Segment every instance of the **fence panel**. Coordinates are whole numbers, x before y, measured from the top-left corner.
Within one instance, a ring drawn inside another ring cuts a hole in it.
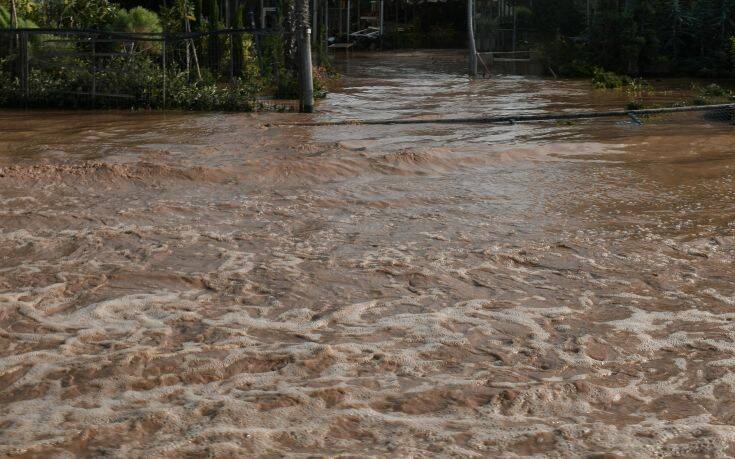
[[[113,106],[166,107],[173,100],[174,90],[186,95],[186,85],[210,85],[214,90],[242,85],[244,81],[265,81],[277,88],[281,87],[280,76],[283,64],[282,31],[248,28],[179,34],[125,33],[91,30],[49,29],[0,29],[0,77],[5,105],[40,106],[70,106],[109,107]]]

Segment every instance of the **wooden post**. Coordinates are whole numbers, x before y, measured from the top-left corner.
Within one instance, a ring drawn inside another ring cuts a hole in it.
[[[96,97],[96,76],[97,72],[96,63],[96,36],[92,38],[91,62],[92,64],[92,86],[91,93],[93,107],[95,105]]]
[[[187,41],[187,72],[189,72],[189,63],[190,47],[192,53],[195,66],[197,74],[198,80],[201,80],[201,72],[199,64],[197,52],[195,43],[193,38]],[[191,33],[191,27],[189,18],[188,14],[185,14],[185,30],[187,33]],[[188,8],[188,2],[185,2],[184,5],[187,10]]]
[[[259,0],[260,18],[260,27],[261,29],[265,29],[266,23],[266,15],[264,3],[264,0]]]
[[[234,72],[235,50],[234,42],[235,38],[235,34],[230,27],[230,62],[229,69],[230,83],[234,83]],[[237,39],[240,39],[239,35]]]
[[[163,96],[162,94],[163,100],[163,110],[167,109],[166,108],[166,83],[167,78],[166,71],[167,43],[166,35],[164,32],[163,39],[162,61],[163,73]]]
[[[467,0],[467,29],[469,45],[469,66],[468,73],[470,77],[476,77],[478,69],[477,52],[474,34],[474,17],[473,13],[474,9],[473,0]]]
[[[299,53],[300,57],[301,91],[299,108],[301,113],[312,113],[314,109],[313,80],[313,74],[311,50],[311,38],[310,40],[311,31],[308,27],[304,27],[301,32],[299,42],[300,51]]]
[[[30,94],[29,79],[29,64],[28,41],[28,32],[21,32],[20,37],[19,58],[20,68],[21,86],[25,96],[26,100],[28,100]]]

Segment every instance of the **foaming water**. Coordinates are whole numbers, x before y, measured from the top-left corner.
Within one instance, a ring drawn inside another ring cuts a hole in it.
[[[647,121],[643,127],[625,120],[483,126],[356,126],[308,128],[282,125],[303,118],[294,114],[175,114],[107,112],[0,112],[0,456],[91,456],[148,457],[284,455],[470,456],[525,455],[725,456],[734,454],[735,226],[734,127],[693,114]],[[336,63],[345,75],[340,89],[320,104],[314,120],[403,118],[621,108],[627,95],[592,91],[586,82],[507,77],[470,82],[460,74],[464,64],[457,53],[415,52],[357,56]],[[676,81],[659,97],[672,102],[684,94]]]

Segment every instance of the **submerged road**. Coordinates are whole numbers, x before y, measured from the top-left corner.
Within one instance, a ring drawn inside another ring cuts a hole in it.
[[[735,132],[732,126],[692,114],[678,114],[638,124],[605,120],[494,126],[277,126],[306,119],[297,114],[206,114],[0,111],[0,456],[223,457],[262,455],[454,456],[585,455],[716,457],[735,454]],[[440,52],[408,52],[361,56],[336,62],[345,76],[339,89],[320,104],[310,121],[545,113],[581,109],[620,110],[627,95],[594,91],[587,82],[505,77],[471,82],[462,76],[462,55]],[[687,95],[685,84],[663,81],[657,102],[673,102]]]

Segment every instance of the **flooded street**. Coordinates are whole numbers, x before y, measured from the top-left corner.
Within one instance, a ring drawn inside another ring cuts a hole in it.
[[[319,104],[317,114],[248,114],[0,111],[0,457],[199,457],[351,455],[360,456],[567,456],[691,457],[735,455],[735,126],[692,113],[648,120],[641,126],[627,119],[505,125],[287,126],[295,121],[469,116],[624,108],[625,93],[593,91],[589,82],[506,76],[469,82],[462,55],[449,52],[409,52],[350,57],[335,64],[344,75],[340,89]],[[656,102],[678,102],[684,93],[674,83]]]

